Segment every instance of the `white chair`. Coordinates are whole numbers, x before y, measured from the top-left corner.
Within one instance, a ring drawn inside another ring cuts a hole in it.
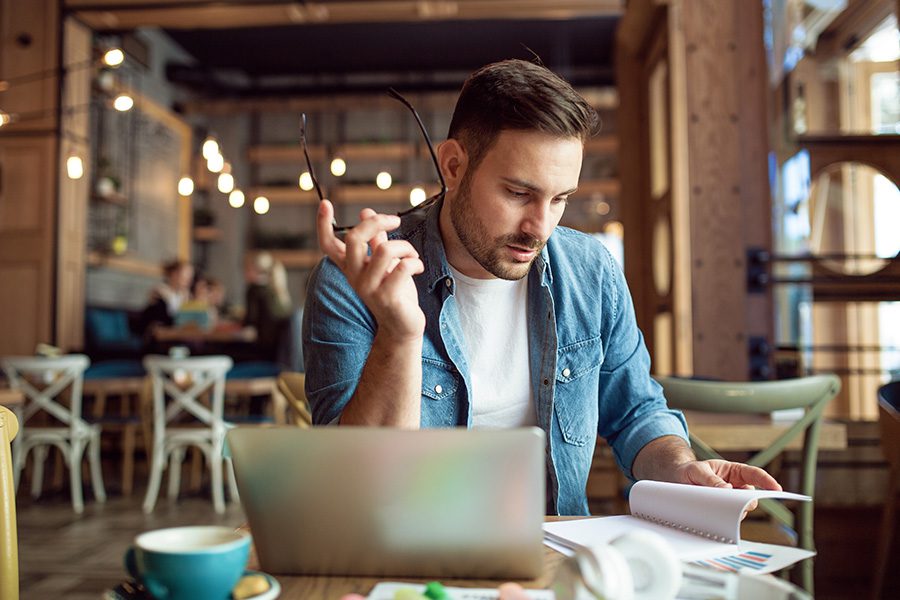
[[[223,449],[226,431],[233,425],[223,420],[225,376],[233,363],[228,356],[212,356],[185,358],[172,358],[160,356],[149,356],[144,358],[144,365],[152,381],[153,445],[148,489],[143,505],[144,513],[152,512],[158,496],[162,475],[168,464],[168,496],[173,500],[177,497],[180,486],[181,467],[187,448],[193,446],[201,450],[211,471],[212,497],[215,511],[222,514],[225,508],[223,486]],[[192,417],[203,426],[172,427],[173,422],[179,415]],[[237,489],[230,460],[226,460],[231,497],[237,499]],[[205,406],[200,400],[207,393],[210,397],[209,406]]]
[[[17,487],[28,453],[33,451],[33,467],[31,495],[36,499],[42,491],[43,467],[50,446],[58,447],[69,470],[73,510],[80,514],[84,509],[81,470],[82,457],[87,448],[94,497],[99,502],[106,502],[100,458],[100,445],[101,427],[82,420],[82,389],[83,375],[90,362],[85,355],[68,355],[55,358],[33,357],[8,357],[0,359],[0,364],[11,386],[25,394],[25,405],[22,410],[21,433],[15,440],[13,446],[15,483]],[[66,426],[60,427],[29,426],[28,419],[43,411]],[[56,401],[68,387],[70,390],[68,405]]]

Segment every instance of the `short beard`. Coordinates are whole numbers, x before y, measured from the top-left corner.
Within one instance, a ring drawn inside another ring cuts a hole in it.
[[[534,260],[544,247],[546,242],[521,233],[504,235],[491,240],[483,223],[475,218],[474,213],[471,209],[472,205],[470,171],[464,175],[456,197],[451,204],[450,211],[451,222],[460,241],[469,254],[488,272],[496,277],[507,280],[519,280],[527,275]],[[512,263],[500,254],[507,245],[513,245],[524,248],[535,250],[535,257],[527,263]]]

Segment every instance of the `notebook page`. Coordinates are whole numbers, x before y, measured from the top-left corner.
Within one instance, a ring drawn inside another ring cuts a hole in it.
[[[719,488],[643,480],[636,483],[631,490],[629,501],[632,515],[640,518],[684,531],[692,535],[707,537],[715,541],[737,543],[740,539],[740,524],[743,511],[751,501],[766,498],[787,499],[805,501],[811,500],[810,496],[778,491]]]

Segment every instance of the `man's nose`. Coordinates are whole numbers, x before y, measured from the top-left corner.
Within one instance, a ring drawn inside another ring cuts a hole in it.
[[[528,212],[522,226],[522,232],[542,242],[548,238],[552,231],[554,224],[554,219],[551,213],[550,204],[547,202],[535,202],[528,208]]]

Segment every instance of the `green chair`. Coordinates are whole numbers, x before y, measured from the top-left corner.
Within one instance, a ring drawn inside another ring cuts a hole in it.
[[[803,408],[803,416],[794,422],[766,448],[753,455],[746,463],[764,468],[781,455],[792,441],[803,435],[800,490],[793,490],[810,496],[814,495],[818,448],[818,436],[824,408],[838,393],[841,386],[839,377],[832,375],[818,375],[798,379],[757,382],[720,382],[675,378],[659,378],[670,407],[698,412],[729,414],[764,414],[779,410]],[[798,546],[808,550],[815,550],[813,534],[813,502],[800,502],[797,516],[778,501],[762,500],[759,505],[780,524],[794,529],[798,535]],[[699,459],[723,458],[719,453],[692,434],[690,440],[695,453]],[[813,594],[813,565],[811,559],[801,562],[801,584],[809,593]]]

